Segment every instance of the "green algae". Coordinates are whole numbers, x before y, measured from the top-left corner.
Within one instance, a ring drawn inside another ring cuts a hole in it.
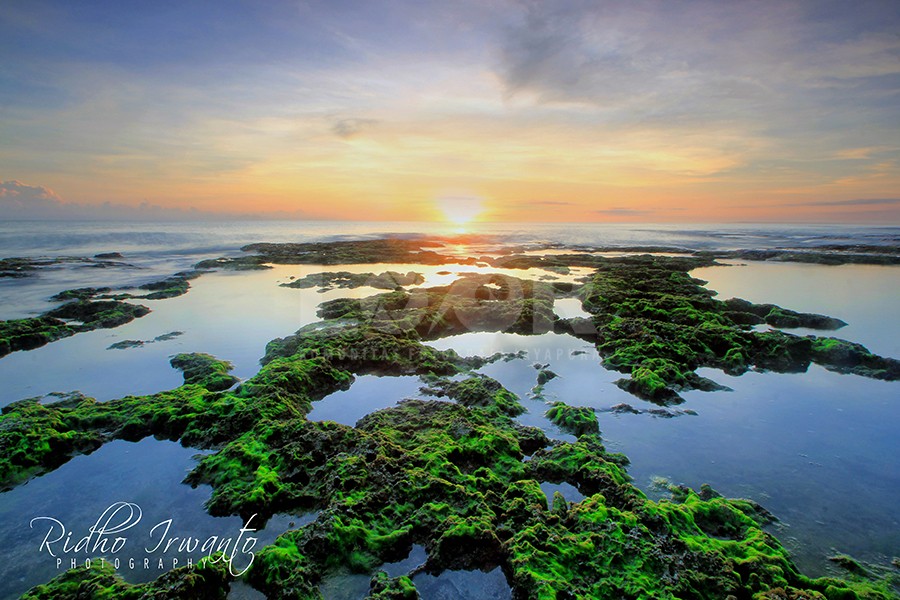
[[[150,313],[147,307],[114,300],[94,301],[80,299],[64,304],[37,317],[4,321],[0,322],[0,357],[15,351],[33,349],[78,333],[104,328],[114,328]]]
[[[750,329],[751,325],[765,321],[807,327],[830,329],[842,326],[843,322],[823,315],[799,313],[771,305],[757,305],[741,300],[718,301],[702,282],[689,276],[687,270],[704,264],[696,259],[643,256],[607,260],[597,266],[597,272],[579,293],[584,307],[592,316],[594,331],[580,336],[594,341],[607,367],[626,373],[631,377],[616,382],[620,387],[640,397],[662,403],[680,402],[679,391],[692,389],[713,390],[723,388],[693,372],[700,367],[716,367],[732,374],[739,374],[751,368],[784,372],[804,372],[813,361],[828,369],[888,380],[900,379],[900,361],[875,355],[860,345],[832,338],[800,337],[780,331],[757,332]]]
[[[554,289],[549,284],[499,275],[469,274],[451,285],[386,293],[359,299],[338,299],[320,304],[319,316],[326,319],[352,319],[389,332],[431,339],[475,331],[501,331],[526,334],[544,333],[553,330],[556,317],[553,312]]]
[[[184,332],[178,331],[175,331],[159,335],[150,340],[131,340],[129,339],[116,342],[107,347],[107,349],[129,349],[139,347],[158,342],[167,341],[175,338],[184,334]]]
[[[196,270],[178,273],[162,280],[145,284],[139,287],[151,293],[140,295],[122,293],[113,295],[108,287],[88,287],[71,289],[60,292],[51,297],[51,301],[67,301],[61,305],[44,313],[38,317],[0,321],[0,358],[14,351],[30,350],[79,333],[104,328],[114,328],[128,323],[149,313],[149,307],[122,301],[128,299],[166,299],[186,294],[190,286],[189,280],[201,276],[201,272]],[[111,347],[120,348],[139,346],[146,342],[131,340]]]
[[[440,397],[445,396],[453,399],[465,406],[476,406],[491,409],[496,409],[510,416],[515,416],[525,412],[525,408],[519,403],[519,399],[512,393],[507,390],[496,380],[481,374],[477,374],[461,381],[452,381],[442,378],[438,378],[422,389],[423,392],[433,396]]]
[[[213,557],[199,561],[197,565],[175,569],[148,583],[134,584],[127,583],[115,571],[110,563],[96,559],[90,567],[69,570],[45,584],[34,587],[22,596],[22,600],[53,600],[61,598],[104,600],[108,599],[127,600],[142,600],[150,598],[165,598],[180,599],[199,598],[224,600],[229,590],[230,577],[224,562]]]
[[[372,287],[378,289],[393,290],[405,286],[418,285],[424,282],[424,277],[419,273],[411,271],[405,274],[393,271],[389,271],[377,274],[373,273],[354,273],[343,271],[339,272],[324,272],[309,275],[281,285],[288,288],[306,289],[318,287],[320,292],[328,291],[337,288],[343,288],[350,289],[362,287]]]
[[[45,406],[32,399],[7,406],[0,417],[0,480],[6,488],[115,438],[136,439],[152,435],[214,449],[185,480],[190,484],[211,484],[210,513],[270,516],[278,512],[322,511],[313,523],[286,533],[257,554],[246,580],[273,598],[318,598],[321,580],[341,568],[373,575],[371,598],[417,597],[412,581],[375,572],[379,565],[407,555],[413,543],[426,547],[428,572],[501,566],[517,598],[893,598],[887,584],[860,577],[809,579],[800,574],[779,542],[762,529],[770,517],[753,502],[725,499],[708,489],[679,488],[671,500],[651,502],[628,479],[626,458],[604,450],[593,411],[554,404],[550,418],[580,436],[575,443],[550,442],[540,430],[520,426],[511,418],[522,410],[517,398],[491,378],[472,374],[459,381],[448,378],[484,363],[426,347],[419,341],[471,330],[541,332],[560,327],[552,312],[553,286],[521,280],[475,275],[464,279],[463,287],[392,293],[322,305],[328,324],[311,326],[268,345],[261,372],[232,391],[223,391],[229,365],[207,355],[178,355],[186,384],[173,391],[100,403],[80,396]],[[593,340],[608,364],[629,374],[633,393],[672,401],[682,389],[714,389],[716,385],[692,372],[700,366],[715,366],[738,374],[749,367],[803,371],[812,359],[829,368],[886,379],[897,378],[895,364],[846,341],[747,330],[761,309],[719,302],[686,272],[697,260],[647,258],[592,260],[599,272],[578,292],[594,323]],[[314,400],[351,384],[355,374],[423,375],[432,389],[456,402],[410,400],[364,417],[355,427],[304,419]],[[554,499],[549,508],[539,485],[543,481],[574,484],[587,498],[573,505]],[[135,588],[110,580],[109,575],[84,584],[85,597],[132,597]],[[68,572],[35,597],[56,597],[82,590],[78,572]],[[198,597],[195,590],[174,588],[170,597]]]
[[[208,354],[200,353],[182,353],[171,358],[170,363],[173,368],[180,370],[183,374],[185,384],[196,384],[210,391],[219,391],[228,389],[241,380],[229,373],[234,368],[230,362],[220,360]]]
[[[187,293],[190,287],[189,279],[200,276],[196,273],[176,275],[162,280],[141,285],[139,288],[143,290],[148,290],[150,293],[143,295],[138,295],[133,297],[147,299],[166,299],[180,296]]]
[[[355,373],[446,375],[484,364],[484,360],[466,361],[451,351],[441,352],[412,341],[362,327],[335,326],[308,330],[270,344],[263,370],[231,392],[218,391],[232,386],[236,379],[229,375],[230,364],[202,354],[177,355],[172,365],[184,371],[186,384],[177,389],[148,396],[131,396],[102,403],[80,396],[65,402],[42,404],[36,399],[18,401],[4,407],[0,419],[0,486],[7,488],[45,470],[55,468],[76,454],[90,451],[113,439],[137,440],[150,435],[203,447],[210,447],[239,437],[261,422],[288,420],[304,416],[311,408],[311,402],[350,384]]]
[[[599,435],[599,426],[596,415],[592,409],[588,407],[573,407],[561,402],[554,402],[550,409],[545,413],[549,420],[564,430],[578,436],[585,434],[594,434]]]
[[[112,291],[111,288],[105,287],[98,288],[90,287],[70,289],[56,294],[49,299],[55,301],[82,300],[89,300],[99,295],[108,293]]]
[[[453,353],[441,353],[410,339],[347,324],[306,330],[271,345],[260,373],[233,392],[213,392],[195,383],[153,396],[98,403],[82,398],[58,405],[18,402],[0,418],[1,443],[12,430],[32,437],[29,457],[51,430],[68,437],[89,447],[115,437],[159,435],[197,445],[217,445],[219,451],[204,458],[186,481],[211,485],[210,513],[270,516],[276,512],[320,510],[319,518],[300,529],[286,533],[258,553],[246,576],[249,584],[275,598],[319,598],[318,586],[328,574],[342,568],[372,575],[380,564],[406,556],[414,543],[427,550],[426,571],[502,567],[518,598],[592,597],[725,598],[779,593],[791,589],[811,597],[891,598],[874,583],[807,579],[798,573],[784,548],[761,528],[765,521],[752,503],[684,490],[677,501],[650,502],[629,480],[624,456],[607,453],[595,431],[586,432],[574,443],[551,442],[538,430],[515,424],[508,409],[515,397],[480,375],[454,382],[442,377],[466,368]],[[384,366],[397,374],[426,373],[457,402],[410,400],[366,416],[355,427],[305,420],[312,399],[348,383],[352,375]],[[578,504],[556,502],[548,509],[540,481],[572,483],[587,497]],[[375,575],[372,592],[413,594],[412,582]],[[114,588],[108,597],[128,597],[129,590]],[[366,354],[351,354],[360,343],[368,343]],[[50,468],[54,455],[48,452],[41,466]]]
[[[378,571],[372,579],[369,592],[365,599],[370,600],[417,600],[419,595],[411,579],[406,575],[395,578],[391,578],[382,571]]]

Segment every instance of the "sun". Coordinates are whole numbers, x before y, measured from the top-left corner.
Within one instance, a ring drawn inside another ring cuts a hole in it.
[[[450,222],[458,226],[463,226],[468,224],[481,214],[484,210],[484,199],[478,196],[464,195],[456,196],[444,196],[437,198],[436,202],[438,207],[444,214],[446,219]]]

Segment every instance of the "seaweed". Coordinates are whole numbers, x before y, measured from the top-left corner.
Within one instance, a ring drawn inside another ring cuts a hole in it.
[[[150,310],[144,306],[113,300],[95,301],[80,299],[62,305],[37,317],[4,321],[0,321],[0,357],[15,351],[33,349],[80,332],[116,327],[148,314]]]

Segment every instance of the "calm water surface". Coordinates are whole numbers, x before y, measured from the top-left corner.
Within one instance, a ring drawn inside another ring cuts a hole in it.
[[[896,384],[837,374],[814,366],[806,374],[749,373],[737,378],[706,368],[700,373],[732,388],[733,392],[689,392],[680,408],[696,412],[672,418],[602,412],[597,415],[607,448],[627,454],[635,482],[652,496],[654,475],[696,487],[707,482],[724,494],[756,499],[782,519],[775,533],[790,546],[800,566],[810,575],[825,572],[825,556],[839,551],[882,563],[900,554],[900,529],[895,502],[900,495],[900,447],[896,433],[900,404]],[[0,404],[53,392],[78,390],[102,400],[178,387],[182,378],[167,362],[177,352],[207,352],[234,362],[236,375],[246,379],[255,373],[267,342],[317,320],[316,305],[334,297],[370,295],[373,288],[324,292],[283,288],[279,284],[323,269],[315,266],[280,266],[268,271],[208,274],[193,282],[188,295],[164,301],[142,301],[154,312],[123,327],[80,334],[33,351],[15,353],[0,359]],[[212,519],[202,510],[210,490],[180,484],[197,452],[172,443],[147,440],[139,443],[115,442],[0,496],[0,534],[6,543],[0,553],[0,598],[11,597],[56,574],[55,564],[37,550],[42,536],[27,523],[40,512],[84,530],[107,506],[118,500],[140,503],[149,523],[169,518],[201,536],[238,530],[239,518]],[[123,253],[136,266],[102,270],[61,268],[32,279],[0,281],[0,317],[23,316],[47,310],[46,297],[63,289],[103,283],[133,285],[186,267],[203,257],[236,254],[235,243],[371,236],[376,230],[362,226],[342,231],[331,225],[219,224],[205,228],[167,225],[109,229],[110,225],[84,224],[65,232],[43,228],[29,234],[0,223],[0,255]],[[893,315],[900,292],[900,268],[752,263],[741,266],[713,267],[693,271],[723,298],[735,296],[838,317],[850,324],[834,334],[890,356],[900,356],[900,326]],[[526,351],[523,358],[492,363],[479,370],[518,394],[528,411],[519,421],[543,428],[551,438],[573,440],[543,417],[548,402],[557,400],[602,411],[623,401],[642,411],[656,407],[619,390],[613,383],[621,374],[603,369],[594,347],[570,336],[471,333],[428,343],[437,348],[453,348],[465,355]],[[719,230],[662,226],[644,228],[568,226],[533,230],[509,228],[505,233],[513,240],[622,245],[649,243],[700,248],[798,246],[847,241],[897,243],[897,228],[776,228],[730,227]],[[419,379],[362,376],[350,388],[315,403],[311,418],[354,423],[360,416],[418,394]],[[509,592],[501,572],[416,575],[419,591],[465,599],[479,589],[501,599]],[[411,267],[407,265],[355,265],[328,269],[358,272],[418,270],[426,275],[426,285],[442,285],[477,267]],[[322,588],[334,597],[363,597],[363,582],[335,579]],[[176,330],[183,335],[129,350],[107,350],[110,344],[124,340],[148,340]],[[306,522],[296,517],[278,516],[265,528],[269,538]],[[559,489],[570,502],[581,499],[575,486],[543,483],[548,496]],[[554,309],[564,318],[581,314],[577,300],[561,300]],[[538,366],[546,366],[559,376],[536,390]],[[132,580],[150,579],[159,572],[122,572]],[[509,271],[516,277],[537,277],[547,272]],[[423,556],[410,556],[407,572],[425,560]],[[383,231],[412,232],[420,229],[391,225]],[[253,597],[253,591],[236,589],[232,597]]]

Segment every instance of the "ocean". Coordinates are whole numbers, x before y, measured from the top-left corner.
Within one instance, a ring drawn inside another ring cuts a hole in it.
[[[659,478],[696,487],[705,482],[725,495],[755,499],[781,519],[772,531],[790,548],[799,567],[812,576],[828,572],[827,556],[841,552],[881,564],[900,554],[900,526],[895,503],[900,494],[900,446],[895,429],[900,417],[898,384],[833,373],[813,365],[806,373],[784,374],[749,372],[737,378],[708,368],[699,373],[729,387],[732,392],[686,392],[683,408],[692,411],[676,418],[658,418],[648,414],[598,413],[605,445],[630,457],[629,473],[647,494],[656,498]],[[281,265],[266,271],[214,272],[195,279],[188,294],[172,299],[143,301],[153,312],[124,326],[79,334],[38,348],[0,358],[0,406],[25,398],[78,391],[103,401],[131,394],[149,394],[179,386],[182,378],[167,362],[177,352],[206,352],[235,363],[235,375],[245,380],[255,373],[267,342],[317,320],[316,305],[331,298],[375,293],[370,289],[319,291],[290,289],[277,285],[323,269],[309,265]],[[121,265],[101,269],[70,262],[46,268],[27,278],[0,278],[0,319],[34,316],[53,306],[47,298],[64,289],[90,286],[133,287],[189,268],[201,259],[241,255],[241,246],[254,242],[291,242],[366,239],[388,235],[455,235],[458,231],[440,225],[413,223],[276,222],[144,223],[82,222],[0,222],[0,257],[89,256],[118,251]],[[137,443],[117,441],[0,496],[0,598],[14,597],[59,572],[59,567],[38,551],[42,534],[28,525],[35,516],[50,515],[83,530],[114,500],[139,502],[153,523],[169,518],[199,536],[241,527],[238,517],[212,518],[202,508],[210,490],[179,483],[196,462],[197,451],[169,442],[147,439]],[[726,266],[705,267],[692,272],[723,298],[738,297],[841,318],[849,324],[835,335],[860,343],[883,355],[900,358],[900,321],[895,317],[900,290],[900,267],[726,261]],[[654,246],[700,250],[796,248],[811,249],[834,245],[900,245],[900,227],[827,225],[757,225],[481,224],[466,233],[488,233],[503,245],[555,244],[611,247]],[[430,342],[468,355],[525,350],[526,360],[494,363],[481,370],[520,396],[530,411],[519,419],[544,428],[554,437],[568,439],[543,418],[543,403],[527,398],[534,378],[533,362],[547,362],[561,377],[546,384],[547,397],[603,411],[621,402],[650,407],[612,384],[621,374],[604,369],[594,348],[575,338],[554,334],[538,336],[471,333]],[[348,389],[316,402],[310,418],[352,420],[416,392],[417,383],[400,378],[364,376]],[[265,526],[269,541],[290,523],[316,515],[282,515]],[[410,265],[348,265],[345,271],[410,270]],[[158,568],[124,570],[123,575],[134,582],[157,577]],[[113,344],[126,340],[154,340],[138,348],[116,349]],[[417,268],[432,282],[440,282],[440,268]],[[563,308],[578,316],[578,303]]]

